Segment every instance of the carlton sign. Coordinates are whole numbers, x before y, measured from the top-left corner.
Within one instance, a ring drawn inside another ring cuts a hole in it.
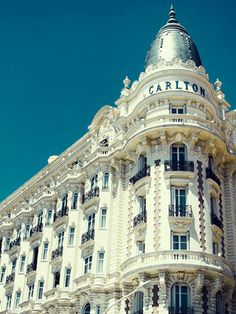
[[[175,90],[180,90],[185,91],[192,92],[206,98],[206,93],[205,89],[198,85],[194,83],[192,83],[188,81],[181,81],[175,80],[177,81],[167,81],[159,82],[150,86],[148,90],[149,94],[150,95],[155,94],[159,92]]]

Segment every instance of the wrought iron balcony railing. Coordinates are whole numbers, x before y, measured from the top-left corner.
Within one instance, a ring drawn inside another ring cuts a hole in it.
[[[192,206],[190,205],[169,205],[169,216],[172,217],[192,217]]]
[[[53,260],[57,258],[58,257],[63,255],[63,246],[61,246],[56,249],[52,251],[51,261],[52,260]]]
[[[8,250],[10,250],[15,247],[20,246],[21,239],[18,237],[18,238],[10,242]]]
[[[146,214],[146,210],[143,211],[137,215],[133,218],[133,227],[135,227],[140,224],[142,223],[146,223],[146,219],[147,215]]]
[[[37,233],[42,232],[43,228],[43,224],[41,223],[37,225],[30,230],[30,237]]]
[[[209,178],[216,182],[220,187],[221,183],[221,182],[219,178],[218,177],[211,168],[207,167],[206,170],[206,176],[207,180]]]
[[[90,240],[94,240],[94,238],[95,230],[93,229],[88,230],[86,233],[85,232],[82,236],[81,239],[81,245]]]
[[[54,222],[59,219],[65,216],[68,216],[68,207],[65,208],[60,210],[54,214],[53,221]]]
[[[169,307],[169,314],[194,314],[194,308],[192,307]]]
[[[96,187],[92,189],[86,193],[82,196],[82,204],[86,203],[86,202],[95,197],[99,197],[99,187]]]
[[[15,273],[13,271],[11,274],[6,277],[6,284],[8,284],[12,282],[14,282],[15,277]]]
[[[26,273],[29,273],[36,270],[37,268],[37,264],[33,262],[29,264],[28,263]]]
[[[150,176],[150,167],[151,166],[147,165],[145,167],[140,170],[131,178],[130,179],[129,181],[133,184],[134,184],[141,179],[147,176]]]
[[[184,171],[193,172],[194,170],[194,162],[192,161],[177,161],[167,160],[164,162],[165,170],[166,171]]]
[[[223,229],[223,224],[219,217],[213,213],[211,213],[211,224],[214,225],[218,226],[220,229]]]

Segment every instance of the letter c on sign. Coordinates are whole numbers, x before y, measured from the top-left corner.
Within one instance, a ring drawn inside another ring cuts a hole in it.
[[[150,86],[149,90],[149,94],[153,94],[154,90],[153,92],[154,86],[152,86],[154,85]]]

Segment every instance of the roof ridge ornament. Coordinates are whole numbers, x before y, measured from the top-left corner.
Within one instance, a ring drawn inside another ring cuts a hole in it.
[[[171,4],[169,15],[169,19],[168,19],[167,23],[178,23],[178,21],[176,19],[176,12],[175,12],[173,4]]]

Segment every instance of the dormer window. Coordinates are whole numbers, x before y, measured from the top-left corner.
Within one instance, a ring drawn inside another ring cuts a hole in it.
[[[108,139],[109,138],[107,138],[103,139],[100,143],[100,147],[108,147],[109,146]]]

